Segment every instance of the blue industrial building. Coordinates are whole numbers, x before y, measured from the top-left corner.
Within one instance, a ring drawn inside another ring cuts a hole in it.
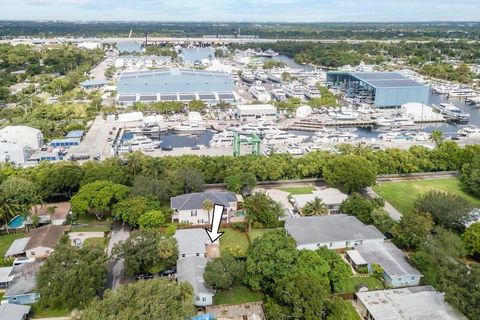
[[[72,130],[74,131],[69,131],[65,136],[65,138],[75,138],[82,139],[84,135],[84,131],[82,130]]]
[[[398,107],[404,104],[412,102],[427,104],[429,99],[430,88],[416,81],[412,80],[394,72],[353,72],[335,71],[327,73],[327,83],[334,85],[344,85],[347,92],[353,95],[360,90],[364,90],[370,94],[374,106],[382,108],[387,108]]]
[[[55,139],[50,142],[50,145],[53,147],[66,147],[77,146],[80,144],[81,140],[80,138],[66,138],[62,139]]]
[[[80,85],[83,89],[88,90],[94,90],[99,89],[107,85],[109,83],[104,79],[100,79],[98,80],[87,80],[80,83]]]
[[[132,72],[125,72],[120,75],[117,82],[118,104],[125,106],[131,105],[136,102],[149,103],[149,102],[176,101],[188,102],[194,100],[201,100],[211,104],[222,101],[229,102],[235,102],[235,96],[234,94],[235,86],[233,78],[227,74],[222,72],[213,72],[201,70],[175,69],[162,69],[155,70]]]

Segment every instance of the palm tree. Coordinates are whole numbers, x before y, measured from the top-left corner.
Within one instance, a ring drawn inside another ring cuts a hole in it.
[[[437,146],[441,144],[442,143],[444,139],[443,132],[439,130],[434,130],[431,132],[430,139],[430,140],[434,142]]]
[[[326,215],[330,212],[328,208],[323,202],[320,198],[316,197],[311,201],[306,203],[302,210],[303,215],[308,216],[315,216]]]
[[[136,152],[129,154],[126,156],[127,160],[126,168],[129,173],[134,176],[141,172],[142,168],[143,156],[144,155],[139,152]]]
[[[10,199],[2,199],[4,200],[0,202],[0,217],[4,222],[6,227],[7,233],[9,233],[8,226],[8,222],[19,213],[23,211],[23,206],[15,202],[14,200]]]
[[[214,205],[211,199],[205,199],[202,204],[204,211],[205,209],[208,213],[208,219],[209,223],[211,223],[210,218],[210,211],[213,209]]]

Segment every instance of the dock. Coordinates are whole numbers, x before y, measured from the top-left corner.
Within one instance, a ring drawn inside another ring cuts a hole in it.
[[[335,127],[339,128],[354,127],[368,128],[375,127],[375,121],[371,120],[363,120],[341,121],[333,121],[311,120],[303,119],[305,120],[296,121],[286,127],[288,130],[309,131],[317,131],[325,127]],[[447,121],[444,119],[442,120],[432,120],[414,121],[415,124],[436,123],[442,123]]]

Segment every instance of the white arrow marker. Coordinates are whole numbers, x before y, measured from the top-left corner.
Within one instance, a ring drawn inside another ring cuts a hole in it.
[[[219,232],[219,229],[224,209],[224,206],[215,204],[214,209],[212,215],[212,224],[210,230],[209,229],[205,229],[212,243],[222,236],[223,232]]]

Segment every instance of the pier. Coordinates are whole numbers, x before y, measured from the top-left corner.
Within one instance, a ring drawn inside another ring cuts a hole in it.
[[[340,121],[333,121],[311,120],[299,120],[301,121],[296,121],[286,127],[288,130],[311,131],[317,131],[325,127],[339,127],[337,128],[355,127],[370,128],[376,126],[374,120],[362,120]],[[414,120],[415,124],[434,123],[442,123],[447,121],[445,120],[420,120],[415,122]]]

